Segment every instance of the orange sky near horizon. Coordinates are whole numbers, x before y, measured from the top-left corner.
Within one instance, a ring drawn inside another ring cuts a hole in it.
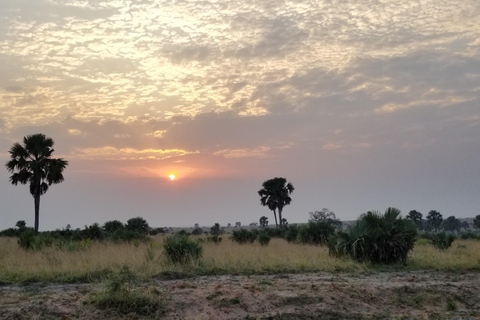
[[[177,1],[7,0],[0,3],[0,158],[7,162],[10,145],[27,135],[40,132],[55,139],[55,154],[70,161],[64,184],[52,188],[41,202],[45,209],[45,228],[60,228],[66,222],[80,227],[96,219],[109,220],[117,214],[125,220],[132,214],[144,214],[153,226],[219,222],[254,221],[270,212],[259,205],[257,191],[264,180],[283,175],[296,186],[294,199],[286,214],[293,221],[306,221],[308,212],[327,207],[347,221],[367,210],[396,206],[404,211],[437,209],[447,215],[472,216],[479,206],[480,178],[478,169],[480,125],[480,4],[475,0],[437,0],[257,1]],[[7,171],[0,171],[0,191],[10,202],[1,203],[0,229],[11,226],[20,218],[31,219],[31,200],[25,187],[9,185]]]

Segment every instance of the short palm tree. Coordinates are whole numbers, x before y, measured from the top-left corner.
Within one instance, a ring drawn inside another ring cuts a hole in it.
[[[35,233],[38,233],[39,223],[39,216],[40,196],[46,193],[50,185],[64,182],[63,171],[69,163],[61,158],[55,159],[51,158],[54,149],[53,148],[54,141],[43,134],[35,134],[24,137],[23,145],[17,142],[13,145],[9,151],[11,160],[6,163],[6,167],[9,172],[14,173],[10,177],[10,182],[15,185],[19,183],[24,184],[29,184],[30,192],[34,198],[35,216],[35,226],[34,224]]]
[[[329,240],[329,251],[331,255],[338,256],[342,256],[347,255],[358,261],[369,261],[375,263],[382,263],[387,264],[399,262],[406,262],[408,252],[412,250],[414,246],[417,234],[417,228],[414,222],[409,219],[402,219],[400,215],[400,210],[393,208],[388,208],[383,215],[377,211],[370,211],[362,215],[352,227],[346,232],[340,232]]]
[[[279,218],[281,227],[283,223],[282,213],[284,206],[290,204],[292,199],[291,200],[290,194],[293,192],[294,188],[292,184],[287,182],[286,178],[279,178],[277,177],[266,181],[262,185],[262,189],[258,191],[259,196],[261,197],[260,201],[262,206],[268,206],[269,209],[273,211],[275,219],[276,227],[278,228],[277,216],[276,215],[276,210],[278,210]]]

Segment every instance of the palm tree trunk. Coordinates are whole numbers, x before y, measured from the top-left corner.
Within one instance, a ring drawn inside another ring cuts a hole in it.
[[[39,213],[40,199],[40,195],[38,192],[34,197],[35,215],[35,220],[34,224],[35,234],[38,235],[39,223]]]
[[[276,227],[278,230],[278,225],[276,213],[276,210],[273,210],[274,215],[275,219]]]
[[[284,226],[283,225],[282,220],[282,207],[279,207],[278,209],[279,213],[280,227]]]

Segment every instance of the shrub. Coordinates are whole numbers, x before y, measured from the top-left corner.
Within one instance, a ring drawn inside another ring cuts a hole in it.
[[[299,229],[297,225],[289,225],[285,233],[285,239],[289,242],[293,242],[297,241],[299,230]]]
[[[259,234],[257,238],[259,242],[262,246],[264,246],[268,245],[271,239],[270,235],[267,233],[263,232]]]
[[[319,221],[311,221],[307,224],[300,227],[298,231],[298,238],[302,243],[315,244],[322,245],[327,244],[328,240],[335,232],[335,226],[332,222],[324,220]]]
[[[198,262],[201,258],[203,251],[203,249],[199,242],[190,240],[188,236],[176,234],[172,236],[166,237],[163,243],[163,247],[167,257],[169,261],[175,264],[186,264],[192,262]]]
[[[136,217],[128,220],[126,226],[125,226],[127,230],[146,235],[149,229],[149,226],[147,222],[144,218],[140,217]]]
[[[82,234],[83,238],[87,238],[93,240],[101,240],[104,238],[104,234],[102,229],[99,225],[98,223],[94,223],[90,226],[86,226],[85,224],[85,228],[86,229],[82,230]]]
[[[480,240],[480,235],[476,233],[472,232],[465,232],[460,235],[460,238],[465,240],[470,239]]]
[[[432,245],[439,249],[445,250],[449,248],[452,244],[456,238],[454,234],[448,234],[444,232],[438,232],[440,233],[433,234],[430,239],[432,243]]]
[[[246,229],[242,228],[241,229],[237,231],[233,231],[231,239],[236,242],[241,243],[239,244],[244,244],[248,242],[253,243],[256,239],[257,236],[256,233],[254,233]]]
[[[163,313],[165,308],[164,300],[157,288],[148,288],[140,287],[140,283],[138,277],[126,267],[124,266],[121,271],[113,276],[107,284],[105,289],[101,291],[92,293],[89,301],[100,309],[113,309],[118,312],[125,314],[135,313],[142,316],[148,316],[157,315]]]
[[[33,230],[28,230],[25,232],[21,233],[18,240],[18,245],[19,243],[20,247],[26,250],[40,250],[42,246],[39,236],[36,236],[34,230],[32,229]]]
[[[388,208],[384,214],[374,211],[370,211],[360,217],[352,228],[347,232],[340,232],[329,241],[329,251],[331,255],[338,256],[347,255],[358,261],[369,261],[375,263],[383,263],[387,264],[401,261],[406,262],[408,252],[413,249],[417,233],[417,228],[415,223],[410,220],[400,218],[400,210],[394,208]]]
[[[54,242],[54,238],[48,233],[36,235],[34,230],[29,228],[24,232],[21,233],[18,240],[18,243],[20,247],[26,250],[33,250],[35,251],[40,250],[44,247],[51,247]]]
[[[285,237],[285,233],[288,228],[289,227],[285,226],[282,228],[266,228],[260,232],[262,232],[262,233],[266,232],[270,237],[274,238],[283,238]]]
[[[105,232],[110,234],[115,232],[115,231],[123,229],[125,227],[123,223],[117,220],[113,220],[111,221],[107,221],[103,226],[103,230],[104,228]]]
[[[120,229],[109,235],[109,239],[115,241],[124,241],[128,242],[136,240],[146,240],[147,238],[145,233],[132,230],[124,229]]]
[[[199,227],[195,227],[192,232],[191,234],[194,235],[202,235],[203,233],[203,229]],[[183,229],[182,231],[184,231],[186,233]]]

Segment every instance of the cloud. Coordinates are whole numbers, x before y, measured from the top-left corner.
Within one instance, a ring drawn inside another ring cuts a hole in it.
[[[222,156],[226,158],[239,158],[252,157],[263,158],[267,157],[267,152],[271,149],[268,147],[257,147],[259,148],[251,149],[228,149],[220,150],[216,152],[213,153],[213,155],[220,156]]]
[[[104,147],[102,148],[87,148],[77,149],[73,152],[72,156],[79,159],[86,160],[163,160],[174,157],[184,156],[189,154],[198,153],[198,151],[194,152],[190,152],[183,150],[176,149],[164,150],[123,148],[119,149],[112,147]]]

